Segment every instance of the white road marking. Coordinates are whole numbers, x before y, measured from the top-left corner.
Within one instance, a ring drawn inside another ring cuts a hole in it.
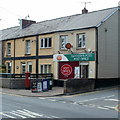
[[[119,102],[120,100],[116,99],[103,99],[105,100],[117,102]]]
[[[54,99],[49,99],[49,100],[55,102],[53,101],[58,101]]]
[[[104,107],[112,109],[115,109],[115,107],[111,106],[104,106]]]
[[[42,100],[46,99],[47,98],[41,97],[38,98]]]
[[[12,114],[18,116],[22,118],[28,118],[24,116],[19,114],[20,113],[16,113],[15,111],[11,111],[13,112],[9,112]]]
[[[27,116],[27,117],[36,118],[36,117],[27,112],[19,110],[17,110],[19,114]]]
[[[34,112],[28,111],[30,110],[22,109],[25,111],[33,115],[35,115],[39,117],[42,117],[44,115],[40,114]]]
[[[98,106],[97,108],[108,110],[110,109]]]
[[[1,115],[11,118],[15,118],[15,117],[8,115],[4,113],[0,113]]]

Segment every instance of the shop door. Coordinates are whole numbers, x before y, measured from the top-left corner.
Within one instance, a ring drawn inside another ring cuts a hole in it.
[[[81,71],[80,69],[80,74],[81,78],[88,78],[88,65],[80,65]]]

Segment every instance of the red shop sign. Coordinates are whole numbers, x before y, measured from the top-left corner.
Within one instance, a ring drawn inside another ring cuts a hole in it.
[[[69,76],[72,72],[72,67],[68,64],[64,64],[61,68],[61,73],[65,76]]]

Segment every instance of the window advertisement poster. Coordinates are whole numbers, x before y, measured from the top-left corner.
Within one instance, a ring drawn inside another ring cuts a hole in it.
[[[49,90],[48,89],[48,82],[45,78],[42,82],[43,91]]]
[[[74,78],[80,78],[80,67],[78,66],[79,67],[75,67],[74,74]]]
[[[42,84],[43,83],[39,82],[37,84],[37,91],[40,92],[42,91]]]

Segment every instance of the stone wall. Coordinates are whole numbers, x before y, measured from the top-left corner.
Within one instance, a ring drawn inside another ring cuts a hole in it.
[[[83,92],[90,91],[94,89],[95,87],[95,79],[69,79],[66,81],[64,81],[64,93],[68,93]]]
[[[25,87],[25,79],[19,78],[0,78],[0,87],[14,89],[24,89]]]

